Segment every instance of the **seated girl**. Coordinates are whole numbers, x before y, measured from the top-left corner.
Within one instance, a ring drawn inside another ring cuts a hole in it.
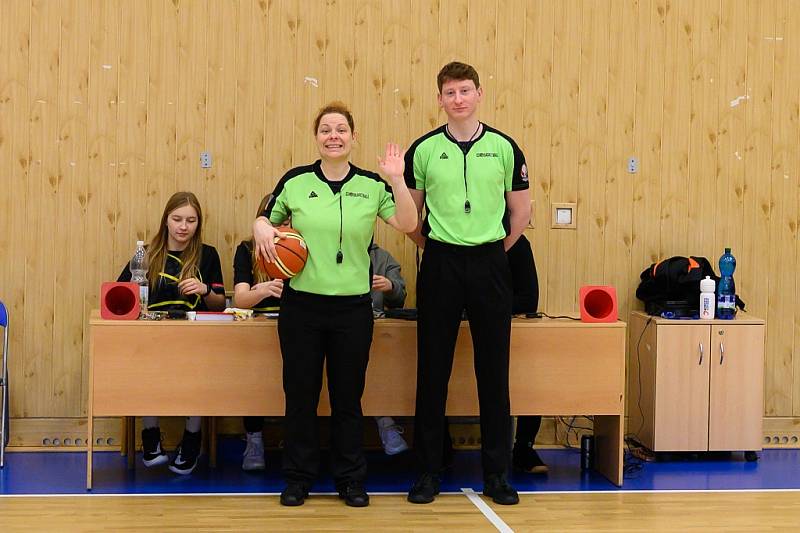
[[[149,295],[148,310],[219,311],[225,308],[225,294],[220,260],[216,249],[202,242],[202,211],[196,196],[190,192],[177,192],[170,197],[164,209],[158,231],[151,240],[147,249]],[[170,471],[183,475],[190,474],[196,467],[201,448],[200,417],[187,417],[183,437],[169,466]],[[148,467],[167,463],[169,459],[162,446],[158,417],[143,417],[142,445],[144,465]],[[130,281],[131,273],[127,264],[117,281]],[[169,354],[164,354],[166,363]],[[171,371],[165,367],[164,372]]]

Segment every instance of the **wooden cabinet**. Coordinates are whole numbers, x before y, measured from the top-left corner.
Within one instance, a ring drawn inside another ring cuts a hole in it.
[[[765,321],[741,313],[733,320],[666,320],[636,311],[631,314],[630,324],[628,378],[628,432],[634,434],[639,442],[654,451],[754,451],[762,448],[764,337]]]

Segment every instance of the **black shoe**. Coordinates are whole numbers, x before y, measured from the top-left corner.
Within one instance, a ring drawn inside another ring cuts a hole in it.
[[[197,465],[201,446],[201,431],[194,433],[185,430],[181,443],[177,447],[175,456],[170,464],[169,468],[172,472],[183,475],[191,474]]]
[[[357,481],[351,481],[344,486],[338,489],[340,499],[344,499],[347,506],[356,507],[365,507],[369,505],[369,497],[362,483]]]
[[[437,494],[438,496],[440,489],[440,481],[438,476],[428,473],[423,473],[414,484],[408,493],[407,500],[412,503],[425,504],[433,502]]]
[[[513,505],[519,503],[519,497],[517,492],[508,482],[504,474],[491,474],[486,476],[484,483],[483,495],[492,498],[493,502],[503,505]]]
[[[515,447],[513,451],[512,462],[514,467],[524,472],[535,474],[544,474],[548,473],[548,467],[542,460],[538,454],[533,448],[527,447]]]
[[[308,496],[308,490],[305,485],[296,481],[289,481],[286,487],[282,492],[280,496],[280,504],[286,506],[298,506],[303,505],[305,500]]]
[[[143,452],[142,456],[143,464],[147,467],[155,466],[165,464],[169,461],[169,457],[163,449],[161,441],[161,435],[160,428],[157,427],[153,428],[146,428],[142,430],[142,448]]]

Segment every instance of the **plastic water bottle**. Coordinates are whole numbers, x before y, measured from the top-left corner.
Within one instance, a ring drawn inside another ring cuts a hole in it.
[[[715,281],[709,276],[705,276],[705,279],[700,281],[700,288],[701,292],[700,296],[699,317],[701,319],[715,319],[715,313],[716,302],[715,293]]]
[[[736,265],[736,261],[729,248],[725,248],[725,253],[719,258],[719,264],[721,277],[717,292],[717,317],[721,319],[734,319],[736,312],[736,293],[733,275]]]
[[[131,281],[139,285],[140,303],[140,318],[147,313],[148,307],[149,287],[147,277],[148,266],[146,252],[144,246],[144,241],[137,241],[136,246],[136,250],[129,264],[129,268],[132,275]]]

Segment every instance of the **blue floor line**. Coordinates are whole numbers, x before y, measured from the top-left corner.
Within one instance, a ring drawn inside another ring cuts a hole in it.
[[[218,468],[211,469],[204,458],[191,476],[174,475],[164,466],[146,469],[138,459],[135,469],[128,471],[126,459],[117,452],[97,452],[94,456],[94,477],[92,494],[273,494],[281,491],[284,485],[280,470],[280,451],[267,451],[267,468],[265,472],[250,473],[241,471],[241,456],[245,443],[234,437],[219,440]],[[741,453],[726,455],[683,455],[643,464],[639,471],[626,477],[621,491],[666,490],[671,491],[800,489],[800,449],[762,451],[758,462],[747,462]],[[85,494],[86,454],[71,452],[14,452],[6,454],[6,466],[0,472],[0,495]],[[520,492],[596,491],[613,492],[621,490],[599,474],[581,472],[578,452],[570,449],[548,449],[538,451],[551,470],[547,475],[533,475],[514,471],[509,479]],[[415,478],[413,454],[408,452],[390,458],[377,450],[367,453],[369,468],[367,489],[374,493],[405,493]],[[461,488],[468,487],[480,492],[483,488],[479,451],[457,451],[453,467],[443,474],[441,489],[443,493],[461,493]],[[327,473],[323,457],[323,473],[311,490],[315,493],[331,493],[335,491],[333,481]]]

